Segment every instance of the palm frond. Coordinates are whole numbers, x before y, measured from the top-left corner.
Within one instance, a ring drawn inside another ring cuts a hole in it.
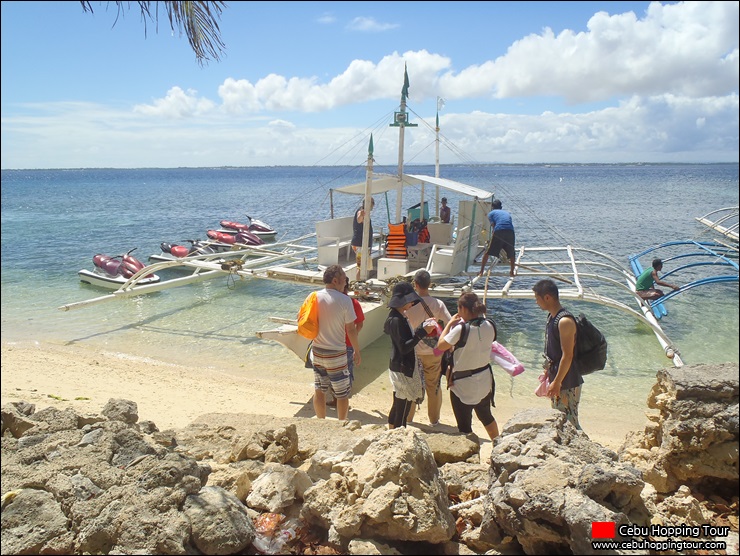
[[[164,5],[172,31],[184,32],[199,64],[203,65],[212,60],[219,61],[226,48],[222,40],[218,22],[222,12],[226,5],[224,1],[163,1]],[[148,21],[154,22],[157,32],[159,19],[159,1],[138,1],[146,35]],[[113,26],[130,6],[130,2],[116,1],[117,15]],[[85,0],[80,1],[84,12],[94,13],[91,3]],[[152,13],[152,4],[154,4],[154,13]]]

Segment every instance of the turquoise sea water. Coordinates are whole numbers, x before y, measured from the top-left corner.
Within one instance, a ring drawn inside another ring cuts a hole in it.
[[[364,169],[326,167],[104,170],[2,170],[2,340],[11,342],[48,341],[60,344],[79,344],[202,367],[205,380],[210,368],[220,368],[245,376],[277,366],[298,365],[296,358],[281,346],[256,339],[255,331],[273,327],[268,316],[294,317],[307,287],[270,281],[218,279],[133,299],[121,299],[66,313],[56,307],[108,293],[79,282],[77,271],[91,267],[91,257],[99,252],[115,255],[136,247],[135,255],[143,261],[159,250],[159,243],[202,237],[222,219],[243,221],[245,213],[270,223],[285,239],[314,231],[314,221],[330,218],[329,188],[364,179]],[[532,165],[442,166],[441,176],[494,191],[513,215],[519,245],[575,245],[607,252],[628,267],[627,257],[655,244],[676,239],[707,239],[711,236],[694,219],[718,208],[738,205],[738,164],[705,165]],[[607,336],[610,350],[607,369],[588,378],[583,403],[626,411],[641,411],[657,370],[669,364],[650,329],[628,316],[600,307],[577,305],[570,308],[588,313]],[[669,302],[663,326],[688,363],[738,361],[738,287],[736,282],[694,289]],[[531,398],[539,371],[545,316],[531,300],[505,300],[488,302],[502,341],[529,370],[514,380],[511,395]],[[387,338],[381,338],[365,356],[363,366],[371,378],[387,370]],[[350,215],[357,199],[333,195],[335,216]],[[387,212],[382,198],[374,215],[377,227],[387,222],[386,213],[395,214],[395,200],[391,195]],[[434,175],[433,167],[407,167],[406,172]],[[459,199],[447,194],[454,213]]]

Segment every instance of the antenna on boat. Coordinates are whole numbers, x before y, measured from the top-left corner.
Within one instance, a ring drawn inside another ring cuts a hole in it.
[[[400,109],[394,113],[394,122],[389,126],[394,127],[399,127],[399,143],[398,166],[398,178],[396,208],[396,222],[399,223],[402,221],[401,215],[402,209],[403,169],[404,145],[404,133],[405,127],[417,127],[417,124],[408,123],[408,115],[406,111],[406,100],[408,96],[409,82],[406,63],[404,66],[404,84],[402,88]]]

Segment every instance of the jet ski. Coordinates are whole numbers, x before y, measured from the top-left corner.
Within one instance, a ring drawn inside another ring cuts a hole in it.
[[[81,282],[100,287],[117,290],[136,274],[146,267],[143,263],[131,255],[135,248],[122,255],[110,256],[103,254],[96,254],[93,258],[93,270],[82,269],[78,273]],[[135,285],[142,285],[158,283],[161,278],[155,274],[148,274],[137,281]]]
[[[274,229],[262,221],[251,217],[247,215],[248,222],[247,224],[226,220],[221,220],[220,223],[222,229],[217,231],[233,234],[244,231],[249,232],[263,239],[273,239],[277,233]]]

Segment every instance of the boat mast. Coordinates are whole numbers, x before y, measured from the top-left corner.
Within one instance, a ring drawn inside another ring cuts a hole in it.
[[[363,231],[361,251],[360,278],[364,283],[368,278],[368,263],[370,255],[370,215],[372,206],[371,203],[371,188],[373,173],[373,152],[374,150],[372,134],[371,134],[368,151],[364,205]]]
[[[401,214],[402,210],[403,170],[404,150],[404,132],[406,126],[415,127],[418,125],[408,123],[408,119],[406,111],[406,100],[408,96],[409,82],[406,64],[404,66],[404,84],[402,88],[400,110],[394,113],[394,122],[389,126],[394,127],[399,127],[399,142],[398,165],[398,178],[396,208],[396,222],[400,223],[402,220]]]
[[[439,133],[440,129],[439,122],[439,111],[444,105],[444,99],[437,97],[437,110],[436,115],[435,138],[435,177],[440,178],[439,159]],[[437,184],[436,188],[435,211],[435,216],[439,219],[440,193],[440,188]]]

